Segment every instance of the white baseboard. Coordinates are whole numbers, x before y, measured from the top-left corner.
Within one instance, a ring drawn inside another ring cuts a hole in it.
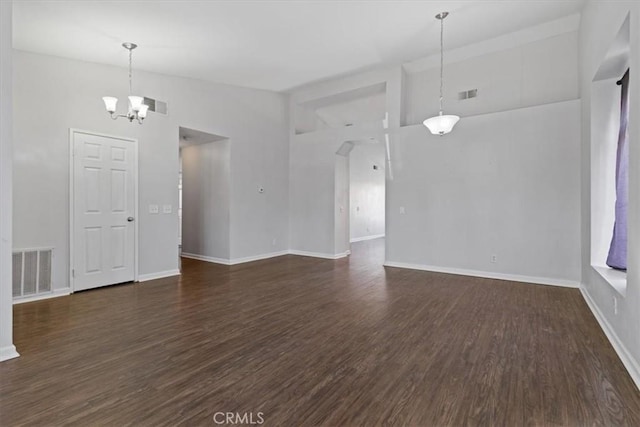
[[[20,356],[16,349],[15,345],[11,345],[0,348],[0,362],[19,357]]]
[[[186,258],[198,260],[208,262],[226,265],[235,265],[250,262],[266,259],[287,255],[290,253],[288,250],[275,252],[262,254],[253,256],[237,258],[233,259],[228,259],[212,257],[189,253],[182,253],[181,256]]]
[[[577,281],[573,281],[564,279],[555,279],[551,278],[508,274],[491,272],[434,266],[386,261],[383,266],[435,272],[484,278],[514,281],[528,283],[574,288],[579,288],[581,284]]]
[[[138,282],[143,282],[158,279],[169,277],[176,276],[181,274],[179,270],[175,269],[177,270],[169,270],[160,272],[145,274],[140,274],[138,277]]]
[[[296,250],[291,250],[288,252],[292,255],[312,257],[325,259],[329,259],[334,260],[346,257],[351,254],[350,249],[342,253],[336,254],[332,254],[312,252]]]
[[[281,251],[252,256],[247,257],[237,258],[230,260],[230,265],[234,265],[244,263],[267,259],[287,255],[290,253],[287,249],[283,251]]]
[[[586,289],[581,285],[580,290],[587,304],[618,356],[621,360],[638,389],[640,389],[640,366],[624,345],[615,332],[595,303]]]
[[[182,257],[202,261],[220,264],[227,265],[231,265],[231,261],[230,259],[226,259],[206,256],[202,255],[183,252],[179,255]]]
[[[287,250],[253,256],[233,259],[227,259],[205,256],[196,254],[186,253],[181,254],[182,257],[192,259],[225,265],[234,265],[286,255],[291,255],[304,256],[334,260],[346,257],[351,254],[350,250],[337,254],[332,254],[293,250]]]
[[[67,288],[55,289],[50,293],[31,296],[26,297],[16,298],[13,301],[13,305],[18,304],[36,301],[53,298],[70,295],[72,290],[68,287]]]
[[[363,241],[376,239],[385,237],[385,234],[381,234],[377,235],[372,235],[354,238],[351,239],[350,242],[351,243]]]

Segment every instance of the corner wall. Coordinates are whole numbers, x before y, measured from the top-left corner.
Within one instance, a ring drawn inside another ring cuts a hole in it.
[[[55,290],[63,289],[69,286],[69,141],[69,127],[139,139],[139,265],[141,278],[175,274],[178,268],[178,209],[179,126],[230,137],[230,187],[230,248],[231,258],[249,257],[288,249],[288,148],[286,95],[134,70],[133,80],[135,92],[168,102],[168,116],[150,113],[142,126],[122,119],[112,121],[105,111],[101,97],[107,95],[118,96],[121,105],[127,93],[127,69],[18,51],[14,51],[13,59],[15,159],[14,164],[14,248],[54,246],[53,281]],[[171,214],[149,214],[149,204],[174,206]],[[265,187],[265,194],[258,193],[257,186]],[[119,105],[119,112],[126,106]]]
[[[12,34],[12,1],[1,1],[0,6],[0,361],[9,359],[18,356],[13,341],[12,278],[12,164],[13,159],[12,140]]]
[[[636,383],[640,387],[640,304],[640,119],[640,34],[640,3],[633,1],[607,2],[591,1],[586,4],[582,14],[579,43],[580,51],[580,83],[582,102],[581,179],[582,247],[582,291],[592,310]],[[590,266],[591,244],[591,111],[592,81],[606,53],[628,14],[631,19],[630,55],[631,71],[630,76],[629,169],[628,246],[628,266],[626,296],[622,296]]]
[[[573,16],[551,26],[541,26],[526,33],[531,36],[519,45],[500,50],[482,51],[486,43],[464,47],[465,57],[445,64],[446,92],[445,112],[453,114],[463,112],[461,120],[452,133],[441,137],[431,135],[422,124],[412,124],[438,110],[439,62],[430,60],[426,70],[411,63],[394,68],[361,73],[300,88],[291,94],[290,109],[295,114],[296,103],[306,103],[381,83],[386,87],[388,126],[375,129],[354,126],[326,129],[296,135],[293,122],[290,126],[291,148],[291,249],[335,255],[335,219],[333,198],[326,193],[334,191],[335,152],[342,142],[372,137],[388,143],[388,161],[386,165],[386,265],[577,287],[580,282],[580,164],[580,112],[577,58],[577,18]],[[457,91],[479,89],[477,99],[457,100]],[[552,85],[545,81],[555,75],[562,77]],[[448,57],[459,58],[459,52],[447,52]]]

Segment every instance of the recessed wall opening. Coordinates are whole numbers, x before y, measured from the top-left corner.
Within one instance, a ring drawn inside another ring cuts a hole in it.
[[[375,137],[370,137],[360,140],[345,141],[336,153],[336,171],[335,180],[336,208],[335,229],[336,253],[351,253],[351,243],[384,238],[386,225],[385,221],[386,153],[385,145]]]
[[[178,211],[179,219],[179,255],[183,257],[212,261],[219,260],[228,260],[230,256],[229,227],[230,165],[230,143],[227,137],[187,128],[179,127],[179,205]]]
[[[327,129],[336,129],[348,127],[355,127],[374,130],[382,129],[386,114],[386,83],[382,82],[374,85],[366,86],[306,102],[294,105],[295,134],[302,134]]]
[[[620,212],[616,213],[616,209],[621,209],[620,205],[627,205],[626,195],[622,181],[623,171],[628,169],[628,156],[624,156],[619,139],[625,137],[621,135],[622,94],[621,79],[629,68],[630,38],[630,20],[628,15],[612,43],[592,82],[591,99],[591,261],[592,267],[623,296],[626,292],[626,271],[609,267],[606,262],[611,262],[613,247],[626,247],[626,232],[623,240],[617,235],[613,244],[614,226],[618,228],[622,225]],[[629,141],[625,141],[627,149]]]

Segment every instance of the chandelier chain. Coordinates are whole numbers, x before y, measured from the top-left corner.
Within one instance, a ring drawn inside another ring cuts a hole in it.
[[[129,49],[129,93],[131,96],[133,92],[132,91],[132,49]]]

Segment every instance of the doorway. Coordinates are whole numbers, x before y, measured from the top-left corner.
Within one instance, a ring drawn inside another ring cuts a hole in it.
[[[70,253],[71,287],[73,292],[137,280],[137,257],[138,173],[138,145],[137,140],[82,131],[72,129],[70,133],[70,144],[71,164],[70,179]]]
[[[372,136],[362,140],[346,141],[336,153],[335,182],[335,201],[336,205],[335,230],[336,254],[350,254],[354,243],[360,246],[359,242],[384,238],[386,223],[385,193],[386,189],[386,172],[385,164],[386,154],[385,145]]]
[[[226,137],[180,126],[179,131],[179,211],[179,256],[213,262],[228,263],[230,258],[230,142]]]

